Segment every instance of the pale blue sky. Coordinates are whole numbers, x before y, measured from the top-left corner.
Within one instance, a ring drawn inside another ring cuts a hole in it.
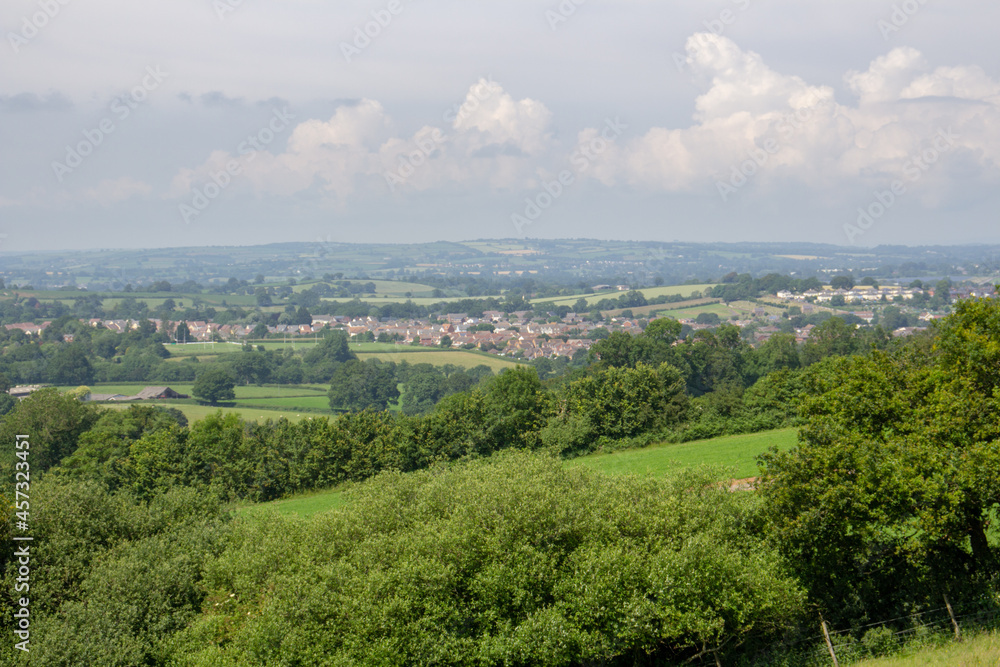
[[[0,8],[0,233],[0,251],[307,241],[420,241],[521,236],[688,240],[803,240],[843,244],[999,242],[1000,66],[995,43],[1000,6],[976,1],[786,0],[625,0],[464,2],[440,0],[148,0],[6,0]]]

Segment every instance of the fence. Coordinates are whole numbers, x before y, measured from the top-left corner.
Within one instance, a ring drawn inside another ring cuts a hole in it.
[[[732,664],[747,667],[759,667],[777,665],[788,667],[844,667],[862,660],[893,653],[904,644],[920,643],[939,645],[961,637],[963,633],[1000,629],[1000,597],[993,594],[986,597],[961,603],[942,597],[940,606],[902,616],[839,630],[831,627],[821,618],[816,619],[817,634],[793,641],[773,645],[753,655],[744,655],[737,662],[729,663],[713,655],[707,655],[700,661],[703,665]]]

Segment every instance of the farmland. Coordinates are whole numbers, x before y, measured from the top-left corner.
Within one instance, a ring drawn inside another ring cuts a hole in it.
[[[704,291],[714,286],[714,284],[696,284],[694,285],[681,285],[677,286],[644,288],[637,290],[647,299],[652,299],[663,296],[675,296],[690,297],[695,292],[704,293]],[[552,303],[557,306],[572,306],[581,298],[586,300],[588,305],[595,304],[604,299],[621,297],[625,292],[613,290],[590,294],[578,294],[569,296],[550,298],[533,299],[532,304],[545,303]]]
[[[628,450],[607,454],[596,454],[567,461],[567,467],[584,466],[603,473],[613,475],[633,474],[659,476],[682,469],[705,465],[720,466],[732,470],[732,477],[739,479],[755,476],[759,473],[755,460],[757,456],[773,446],[783,450],[793,447],[797,440],[797,429],[783,429],[761,433],[724,437],[675,445],[663,444],[636,450]],[[311,493],[262,505],[254,508],[272,508],[282,514],[295,514],[305,518],[313,514],[343,506],[346,501],[343,490],[337,489]]]

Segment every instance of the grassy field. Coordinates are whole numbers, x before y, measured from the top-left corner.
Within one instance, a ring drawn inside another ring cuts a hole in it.
[[[898,656],[861,661],[853,664],[860,667],[995,667],[1000,664],[1000,630],[964,638],[961,643],[953,643],[945,646],[921,650],[912,653],[906,652]]]
[[[663,287],[645,288],[638,290],[648,299],[664,296],[678,295],[689,298],[693,292],[697,291],[702,293],[709,288],[714,287],[714,284],[703,284],[699,285],[686,285]],[[570,296],[550,298],[533,299],[532,304],[552,302],[557,306],[561,305],[572,306],[578,299],[583,298],[590,304],[595,304],[605,298],[617,298],[626,293],[615,290],[592,294],[579,294]]]
[[[297,515],[303,518],[307,518],[319,512],[336,509],[345,505],[346,501],[343,490],[326,490],[307,493],[288,498],[267,503],[245,506],[237,510],[242,514],[250,514],[255,512],[276,510],[280,515]]]
[[[284,411],[253,408],[225,407],[215,407],[175,401],[142,402],[141,405],[154,405],[162,407],[176,408],[186,415],[189,422],[200,420],[221,411],[224,414],[234,413],[247,421],[260,421],[268,419],[276,420],[282,418],[295,422],[305,419],[321,418],[325,415],[310,413],[299,413],[292,411]],[[122,410],[134,404],[106,404],[102,406],[108,409]]]
[[[792,428],[745,435],[729,436],[680,444],[665,444],[637,450],[627,450],[606,454],[596,454],[569,461],[568,466],[585,466],[609,474],[640,474],[661,475],[670,471],[705,464],[726,466],[735,469],[733,476],[738,479],[757,476],[759,472],[754,459],[773,445],[786,450],[797,443],[797,429]]]
[[[755,457],[773,445],[786,450],[797,443],[797,429],[785,429],[755,434],[725,437],[676,445],[659,445],[639,450],[628,450],[611,454],[599,454],[568,461],[567,466],[586,466],[607,474],[661,475],[676,470],[705,464],[718,465],[735,468],[735,477],[740,479],[758,475]],[[336,489],[308,494],[253,507],[258,508],[273,507],[283,514],[297,514],[304,517],[319,512],[343,506],[345,502],[342,490]]]
[[[242,347],[242,343],[228,342],[219,343],[211,342],[200,342],[196,343],[182,343],[166,345],[165,347],[173,357],[206,356],[231,353],[240,351]]]
[[[462,350],[450,350],[430,351],[425,348],[413,348],[414,351],[385,352],[373,353],[362,352],[357,355],[360,360],[375,359],[399,363],[406,360],[409,364],[427,363],[437,366],[449,364],[468,369],[481,365],[485,365],[495,372],[518,366],[514,361],[486,354],[479,354]]]
[[[716,302],[710,304],[688,308],[680,309],[662,309],[656,310],[656,314],[661,317],[667,317],[677,319],[693,319],[702,313],[713,313],[717,315],[724,321],[729,320],[732,315],[736,314],[732,309],[721,303]]]

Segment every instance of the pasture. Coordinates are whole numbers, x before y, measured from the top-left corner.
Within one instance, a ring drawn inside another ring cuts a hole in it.
[[[595,454],[567,461],[566,466],[585,466],[605,474],[661,475],[687,468],[703,465],[721,466],[730,469],[732,478],[741,479],[758,476],[755,458],[773,445],[783,450],[793,447],[797,442],[797,429],[791,428],[745,435],[729,436],[680,444],[663,444],[635,450],[628,450],[607,454]],[[242,512],[258,508],[273,508],[282,514],[294,514],[304,517],[343,506],[346,502],[343,489],[335,489],[302,495],[246,508]]]
[[[651,299],[663,296],[673,296],[677,295],[688,298],[695,292],[703,293],[708,289],[715,286],[714,284],[701,284],[699,285],[683,285],[663,287],[643,288],[636,291],[643,294],[646,299]],[[612,290],[603,292],[591,294],[579,294],[568,296],[550,298],[532,299],[533,304],[553,302],[555,306],[572,306],[581,298],[585,299],[590,306],[604,299],[617,298],[627,292]]]
[[[661,444],[642,449],[626,450],[605,454],[595,454],[568,461],[567,466],[585,466],[604,473],[617,475],[624,474],[661,475],[675,470],[703,465],[721,466],[732,469],[731,476],[738,480],[757,476],[759,472],[755,458],[773,446],[783,450],[796,446],[798,431],[794,428],[757,433],[722,437],[679,444]]]

